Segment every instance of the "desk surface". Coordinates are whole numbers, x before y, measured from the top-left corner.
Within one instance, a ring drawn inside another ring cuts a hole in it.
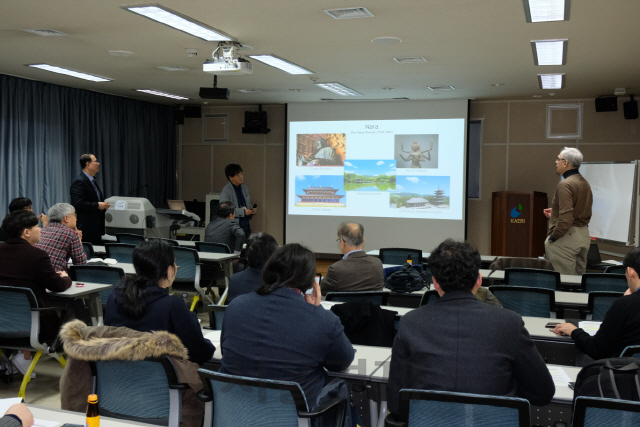
[[[74,281],[69,289],[63,292],[49,292],[49,295],[58,297],[73,298],[77,298],[83,296],[88,295],[102,291],[108,289],[112,287],[112,285],[104,284],[81,282],[76,282]],[[79,283],[83,283],[85,285],[82,287],[75,286]]]
[[[492,280],[503,280],[505,275],[504,270],[497,270],[493,271],[488,269],[481,269],[480,272],[482,275],[483,279]],[[567,285],[581,285],[582,276],[578,275],[569,275],[561,274],[560,277],[561,283]]]
[[[398,313],[398,315],[402,316],[415,309],[411,308],[402,307],[388,306],[381,306],[381,308],[387,310],[394,311]],[[332,306],[338,304],[342,304],[342,302],[334,301],[322,301],[321,304],[325,309],[330,310]]]
[[[486,262],[492,262],[496,260],[498,256],[492,255],[481,255],[481,261]],[[379,250],[371,250],[366,252],[369,255],[375,256],[379,256]],[[430,257],[430,252],[426,251],[423,250],[423,259],[428,257],[429,255]]]
[[[44,420],[53,422],[57,422],[56,427],[61,426],[66,423],[84,425],[86,424],[86,415],[83,413],[68,411],[43,407],[34,405],[27,405],[36,420]],[[142,423],[131,421],[114,419],[109,417],[101,416],[100,419],[100,423],[101,427],[116,427],[139,426],[143,426],[150,427],[154,425],[150,424]]]

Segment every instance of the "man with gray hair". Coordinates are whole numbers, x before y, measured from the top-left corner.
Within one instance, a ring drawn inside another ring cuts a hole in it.
[[[550,219],[550,226],[545,245],[546,258],[553,263],[554,269],[562,274],[569,274],[580,275],[585,272],[590,241],[588,226],[592,213],[592,205],[593,199],[590,185],[578,171],[583,159],[583,155],[578,149],[566,147],[560,152],[555,162],[556,166],[556,173],[565,177],[558,185],[552,201],[552,207],[544,210],[544,215]]]
[[[374,291],[381,291],[384,286],[384,278],[382,262],[377,257],[369,256],[362,250],[365,241],[363,225],[355,223],[342,223],[338,229],[338,236],[337,243],[343,255],[342,259],[329,267],[326,275],[321,283],[321,289],[322,295],[331,292]]]
[[[72,205],[65,203],[58,203],[48,210],[49,224],[42,229],[40,242],[34,246],[43,250],[48,253],[52,265],[55,271],[66,271],[67,267],[68,259],[71,258],[74,265],[79,265],[86,264],[87,258],[81,242],[82,232],[77,229],[77,218],[75,209]]]

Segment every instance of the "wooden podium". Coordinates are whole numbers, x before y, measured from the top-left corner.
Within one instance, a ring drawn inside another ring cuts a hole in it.
[[[543,215],[543,209],[549,207],[547,194],[542,192],[526,192],[503,191],[492,193],[492,216],[491,255],[518,257],[536,257],[543,256],[545,252],[544,244],[548,228],[547,218]]]

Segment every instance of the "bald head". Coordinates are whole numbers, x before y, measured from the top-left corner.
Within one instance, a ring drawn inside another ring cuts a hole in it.
[[[338,236],[342,241],[346,247],[347,252],[358,249],[361,249],[364,243],[364,229],[361,224],[353,223],[342,223],[338,230]]]

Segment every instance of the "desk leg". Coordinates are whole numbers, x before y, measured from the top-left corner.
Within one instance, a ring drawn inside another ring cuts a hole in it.
[[[225,287],[227,287],[228,289],[229,284],[229,280],[231,276],[233,273],[233,261],[232,259],[225,261]]]
[[[378,404],[372,399],[369,400],[370,418],[370,422],[372,427],[377,426],[378,424]]]
[[[378,420],[377,427],[384,427],[385,423],[385,419],[387,414],[387,401],[385,400],[380,403],[380,408]]]
[[[91,321],[93,326],[103,326],[103,317],[102,304],[98,293],[94,293],[89,296],[89,309],[91,317]]]

